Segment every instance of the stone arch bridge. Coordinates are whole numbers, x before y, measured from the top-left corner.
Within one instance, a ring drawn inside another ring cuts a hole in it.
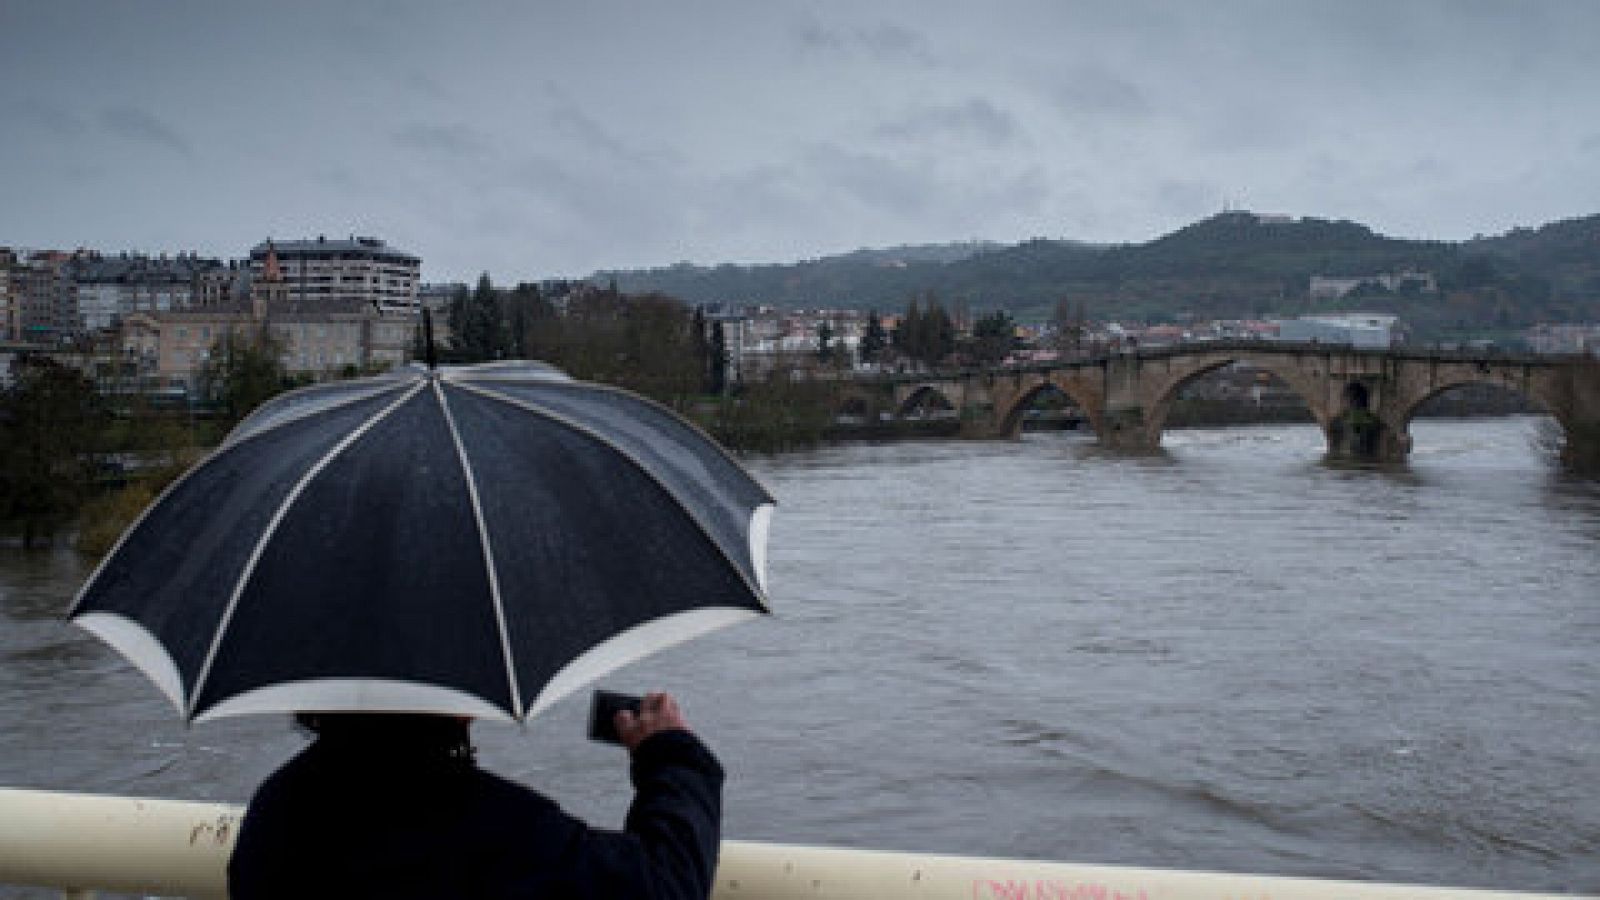
[[[1102,443],[1118,449],[1148,451],[1158,448],[1169,410],[1185,383],[1233,363],[1243,363],[1273,374],[1303,399],[1327,438],[1329,456],[1380,461],[1403,461],[1410,451],[1409,423],[1420,405],[1435,394],[1466,384],[1493,384],[1522,394],[1553,415],[1565,430],[1568,461],[1594,460],[1600,449],[1600,365],[1588,358],[1428,352],[1402,349],[1372,350],[1313,343],[1245,342],[1192,344],[1046,365],[989,370],[890,376],[896,408],[903,414],[915,408],[946,407],[959,414],[965,431],[975,436],[1004,437],[1019,434],[1025,411],[1038,393],[1052,388],[1065,394],[1081,411]]]

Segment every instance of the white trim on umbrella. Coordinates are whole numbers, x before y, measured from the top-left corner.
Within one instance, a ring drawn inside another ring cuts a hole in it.
[[[283,519],[310,482],[347,448],[396,409],[417,395],[430,382],[422,379],[402,396],[354,429],[332,448],[305,473],[285,497],[262,533],[239,576],[215,633],[186,705],[185,715],[192,720],[195,715],[195,708],[243,592],[268,544],[274,536]]]
[[[770,525],[775,508],[774,504],[768,503],[759,506],[753,511],[749,525],[748,534],[752,564],[763,592],[768,591],[767,576],[767,550]]]
[[[253,411],[231,429],[218,449],[228,449],[234,444],[271,432],[311,415],[335,409],[405,387],[404,376],[398,376],[386,383],[352,387],[350,382],[306,386],[278,395]],[[301,410],[291,413],[279,413],[279,408],[295,399],[305,400],[318,393],[344,396],[323,404],[309,403]],[[263,427],[258,421],[274,414],[282,415],[280,419]]]
[[[450,381],[452,385],[485,397],[508,404],[559,423],[608,447],[633,466],[659,487],[690,520],[735,572],[763,609],[770,609],[762,585],[753,582],[742,565],[735,560],[715,537],[698,512],[636,456],[605,435],[570,417],[520,397],[508,396],[463,381]]]
[[[594,646],[568,663],[546,682],[523,718],[531,718],[571,693],[614,670],[651,654],[723,627],[760,617],[756,611],[738,607],[711,607],[684,611],[653,619],[618,633]]]
[[[473,469],[452,413],[439,381],[434,380],[433,392],[445,417],[464,475],[479,536],[493,605],[510,692],[512,708],[520,714],[522,708],[520,692],[491,539],[485,519]]]
[[[322,712],[381,712],[462,715],[480,719],[510,722],[515,720],[508,712],[471,693],[442,686],[396,679],[358,678],[317,678],[276,684],[240,693],[224,700],[193,719],[197,722],[233,715],[265,713]]]
[[[180,714],[186,710],[182,680],[178,667],[160,641],[140,623],[116,613],[95,611],[83,614],[75,619],[74,623],[97,637],[115,649],[130,661],[168,697]]]

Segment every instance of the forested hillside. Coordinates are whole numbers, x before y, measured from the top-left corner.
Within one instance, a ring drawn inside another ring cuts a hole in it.
[[[1330,301],[1312,302],[1308,288],[1313,275],[1355,277],[1411,270],[1433,274],[1438,291],[1392,290],[1367,285],[1334,306],[1400,313],[1425,335],[1512,329],[1540,322],[1600,320],[1600,214],[1460,243],[1392,238],[1353,222],[1316,219],[1281,220],[1228,211],[1142,244],[1103,245],[1040,239],[1009,246],[975,243],[869,251],[790,264],[672,268],[598,273],[628,291],[658,290],[694,303],[768,304],[782,307],[903,308],[911,297],[932,294],[943,303],[978,313],[1004,307],[1022,320],[1045,320],[1063,306],[1083,309],[1091,318],[1167,321],[1190,315],[1203,318],[1284,315],[1329,308]]]

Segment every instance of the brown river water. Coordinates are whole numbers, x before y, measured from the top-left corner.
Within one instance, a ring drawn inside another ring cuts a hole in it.
[[[1392,470],[1328,466],[1312,425],[1171,431],[1160,457],[1109,457],[1080,434],[1031,434],[1016,442],[932,441],[843,445],[750,464],[779,499],[770,552],[774,617],[726,630],[612,674],[605,687],[672,690],[730,770],[724,833],[731,838],[911,851],[1600,894],[1600,485],[1555,474],[1535,448],[1538,418],[1415,422],[1413,460]],[[303,742],[282,718],[243,718],[185,728],[159,692],[113,653],[60,619],[88,566],[72,552],[0,551],[0,785],[237,802]],[[583,739],[587,696],[569,698],[526,727],[478,726],[481,763],[532,784],[596,823],[618,826],[628,797],[623,754]]]

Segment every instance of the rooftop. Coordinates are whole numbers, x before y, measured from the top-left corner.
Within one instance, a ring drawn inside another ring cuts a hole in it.
[[[253,260],[263,260],[266,256],[269,244],[274,248],[280,258],[354,256],[359,257],[377,256],[419,263],[421,258],[392,247],[379,238],[359,236],[331,240],[319,235],[316,239],[282,241],[272,240],[265,241],[252,248],[250,255]]]

